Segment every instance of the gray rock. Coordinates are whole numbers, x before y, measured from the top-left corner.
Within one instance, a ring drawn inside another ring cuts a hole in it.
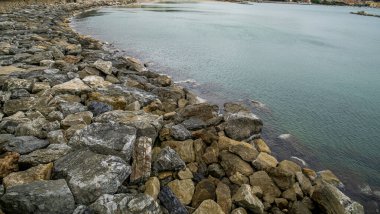
[[[118,157],[114,156],[108,156],[94,153],[87,150],[77,150],[55,161],[54,168],[54,178],[65,178],[75,199],[76,203],[87,205],[94,201],[103,194],[111,194],[115,193],[125,180],[131,173],[131,168],[125,161]]]
[[[158,196],[161,202],[166,209],[172,214],[187,214],[188,212],[184,206],[183,206],[179,200],[174,194],[169,187],[165,186],[163,186],[160,191],[159,195]]]
[[[49,145],[49,142],[46,140],[42,140],[37,138],[33,136],[19,136],[21,137],[16,137],[10,140],[4,147],[6,151],[11,151],[16,152],[20,154],[26,154],[38,149],[41,149]]]
[[[0,200],[3,210],[7,213],[21,214],[30,213],[40,214],[51,213],[63,214],[72,213],[75,207],[75,204],[73,196],[70,191],[69,187],[67,185],[65,180],[62,179],[58,180],[51,180],[37,181],[27,184],[20,185],[8,188],[6,194],[3,195]]]
[[[94,211],[88,207],[84,205],[80,205],[78,206],[77,206],[75,210],[74,210],[72,214],[94,214]]]
[[[252,211],[254,213],[260,214],[264,213],[264,206],[262,202],[252,193],[251,187],[247,184],[243,184],[237,191],[233,196],[232,199],[235,203],[247,209]]]
[[[158,214],[162,213],[161,209],[158,203],[151,197],[148,195],[139,193],[137,194],[114,194],[116,195],[105,194],[100,197],[93,203],[88,207],[96,213],[110,213],[131,214],[137,214],[143,213]]]
[[[39,164],[46,164],[54,161],[62,157],[67,154],[71,151],[71,147],[66,145],[67,144],[51,144],[46,148],[37,150],[25,155],[21,155],[19,159],[19,164],[23,165],[34,166],[38,165]]]
[[[30,93],[25,89],[15,89],[11,91],[11,99],[18,99],[24,97],[30,97]]]
[[[185,168],[185,163],[175,151],[169,147],[164,147],[160,152],[157,156],[157,157],[153,165],[153,169],[155,172],[168,171],[177,171]]]
[[[241,111],[237,113],[229,113],[225,115],[225,119],[226,123],[225,132],[227,136],[231,138],[239,141],[248,139],[253,136],[260,133],[263,125],[262,121],[255,115],[251,113],[243,111]]]
[[[25,61],[26,63],[31,64],[39,65],[40,63],[40,61],[45,60],[52,60],[53,58],[52,52],[51,51],[48,51],[44,52],[38,52],[36,53],[32,56],[26,60]]]
[[[175,125],[170,128],[171,133],[172,137],[176,140],[182,140],[180,141],[186,140],[191,138],[192,136],[191,132],[186,129],[183,125],[179,124],[177,125]]]
[[[201,129],[205,127],[206,127],[207,124],[202,120],[198,118],[194,117],[191,118],[186,120],[182,122],[182,124],[186,129],[191,130],[196,130]]]
[[[78,112],[87,111],[87,107],[81,104],[82,103],[74,102],[70,102],[72,103],[65,102],[67,103],[60,103],[58,107],[58,109],[62,112],[65,117],[70,114],[73,114]]]
[[[114,110],[112,106],[105,103],[101,102],[92,101],[88,106],[88,110],[92,112],[93,113],[95,117],[101,114],[106,112]]]
[[[48,128],[48,121],[43,117],[38,117],[38,118],[31,120],[31,121],[20,124],[15,128],[15,135],[18,136],[27,136],[29,135],[34,136],[40,138],[46,138],[46,128]]]
[[[24,89],[28,91],[31,91],[33,83],[33,81],[29,80],[14,78],[8,78],[4,83],[3,89],[9,91],[11,91],[17,89]]]
[[[100,59],[98,60],[94,63],[95,68],[99,69],[101,71],[106,74],[112,74],[112,62],[108,61],[105,61]]]
[[[128,126],[122,123],[109,122],[107,123],[93,123],[82,129],[76,132],[71,138],[68,144],[75,148],[87,148],[94,152],[101,154],[111,155],[115,155],[120,157],[128,162],[131,158],[134,145],[136,138],[136,128]]]
[[[47,138],[49,142],[49,143],[54,144],[66,144],[67,142],[67,140],[64,134],[63,130],[55,130],[53,131],[49,131],[51,132],[47,133]]]

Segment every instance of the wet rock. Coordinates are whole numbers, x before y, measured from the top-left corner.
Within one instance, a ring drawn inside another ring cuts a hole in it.
[[[256,139],[255,141],[254,139],[254,143],[256,146],[258,151],[260,152],[264,152],[270,154],[271,154],[271,151],[269,147],[265,142],[263,139]]]
[[[19,136],[21,137],[16,137],[11,140],[6,144],[5,149],[7,151],[18,152],[16,153],[22,154],[26,154],[38,149],[41,149],[48,146],[49,142],[46,140],[42,140],[32,136]]]
[[[100,59],[98,60],[94,63],[95,68],[96,68],[106,74],[112,74],[112,62],[108,61],[105,61]]]
[[[162,147],[164,147],[168,146],[176,151],[176,152],[181,158],[186,163],[194,162],[195,160],[195,155],[194,151],[193,142],[192,140],[188,140],[184,141],[166,141],[161,143]]]
[[[151,196],[152,198],[156,200],[160,191],[160,183],[157,177],[150,177],[145,183],[145,191],[144,193]]]
[[[320,184],[316,185],[315,189],[312,195],[312,198],[325,213],[348,214],[346,213],[353,214],[364,214],[364,210],[363,206],[358,203],[353,201],[341,192],[341,191],[331,184],[322,181]]]
[[[227,175],[227,176],[231,176],[236,173],[238,172],[242,174],[243,175],[248,176],[252,174],[253,172],[253,170],[251,166],[247,162],[243,161],[240,157],[229,152],[224,151],[220,153],[221,162],[220,163]]]
[[[54,161],[62,157],[67,154],[71,151],[71,147],[66,145],[67,144],[51,144],[46,148],[37,150],[25,155],[21,155],[19,161],[20,164],[22,165],[35,166],[39,164],[46,164]]]
[[[27,213],[54,213],[61,214],[72,213],[75,208],[74,198],[70,191],[69,187],[67,185],[65,180],[61,179],[60,180],[38,181],[26,184],[15,186],[7,189],[7,192],[3,196],[0,201],[1,205],[5,212],[10,213],[18,213],[22,214]]]
[[[193,213],[194,214],[206,214],[204,213],[211,214],[223,214],[225,213],[219,205],[215,201],[211,200],[204,200],[200,205]]]
[[[0,157],[0,178],[3,178],[10,174],[10,173],[15,172],[19,170],[18,163],[18,161],[20,156],[18,153],[14,152],[8,152],[3,156],[2,154]]]
[[[186,209],[176,197],[169,187],[165,186],[163,187],[162,187],[160,192],[158,196],[159,198],[159,199],[163,205],[168,211],[169,213],[174,214],[187,214],[188,212]]]
[[[322,180],[326,181],[326,182],[338,187],[340,186],[342,187],[343,185],[341,181],[334,175],[332,171],[328,170],[322,170],[324,171],[319,171],[318,174],[322,179]]]
[[[61,125],[64,127],[69,127],[74,125],[83,124],[88,125],[91,123],[93,115],[93,113],[89,111],[82,111],[84,112],[79,112],[72,114],[67,115],[61,122]]]
[[[216,197],[218,205],[220,206],[224,213],[230,213],[232,205],[232,201],[230,188],[225,184],[223,182],[219,182],[217,185],[216,192]]]
[[[251,187],[247,184],[243,184],[234,195],[232,198],[233,201],[240,206],[241,206],[255,213],[261,214],[264,213],[264,206],[262,202],[256,196],[252,194]]]
[[[194,189],[195,189],[193,181],[190,179],[187,179],[183,180],[176,180],[169,182],[167,186],[171,189],[174,194],[184,206],[190,204],[191,201],[194,193]]]
[[[111,194],[115,193],[125,180],[131,173],[131,168],[120,157],[96,154],[87,150],[77,150],[55,161],[54,168],[54,178],[65,178],[74,196],[76,203],[83,204],[88,204],[96,200],[100,196],[104,194]]]
[[[185,168],[185,163],[175,151],[169,147],[164,147],[166,148],[161,149],[153,165],[153,169],[155,172],[170,171],[177,171]]]
[[[265,171],[259,171],[254,173],[249,177],[251,186],[257,186],[261,188],[263,192],[264,200],[265,201],[272,203],[273,202],[275,198],[277,198],[281,195],[281,191],[279,189],[274,183],[273,181]]]
[[[125,57],[122,57],[123,62],[124,61],[128,68],[129,68],[138,72],[144,72],[148,70],[144,65],[142,62],[135,58],[127,56],[123,56]]]
[[[314,170],[307,168],[303,168],[302,171],[311,181],[313,181],[317,178],[317,174]]]
[[[101,102],[100,102],[93,101],[88,104],[88,110],[92,112],[95,117],[101,114],[106,112],[114,110],[113,109],[113,107],[105,103]]]
[[[243,104],[244,103],[234,102],[226,102],[228,103],[224,103],[224,111],[228,113],[237,113],[241,111],[246,112],[250,112],[250,109]]]
[[[193,136],[191,134],[183,125],[179,124],[177,125],[175,125],[170,128],[170,132],[172,137],[176,140],[180,140],[181,141],[189,139]]]
[[[65,94],[65,93],[72,94],[80,94],[89,92],[91,90],[89,86],[84,83],[83,81],[78,78],[76,78],[67,82],[53,86],[52,89],[54,92],[60,94],[58,93]]]
[[[133,149],[133,153],[132,172],[130,176],[130,182],[133,183],[141,183],[145,181],[149,178],[151,173],[152,151],[152,144],[153,144],[151,139],[147,137],[141,137],[137,139]]]
[[[14,172],[5,177],[3,180],[4,187],[8,189],[14,186],[30,183],[40,180],[50,180],[53,164],[51,163],[47,164],[41,164],[37,166],[30,168],[27,170],[18,172]]]
[[[278,162],[276,158],[266,153],[262,152],[257,156],[256,160],[253,161],[252,164],[256,169],[261,170],[266,170],[266,171],[277,166]]]
[[[118,156],[122,158],[128,162],[131,158],[134,144],[136,139],[136,129],[121,123],[110,122],[106,123],[93,123],[78,131],[74,133],[69,142],[68,145],[74,148],[87,148],[99,154],[114,155]]]
[[[192,201],[192,207],[197,208],[202,202],[203,201],[208,199],[215,200],[216,198],[216,188],[215,183],[208,179],[203,179],[205,180],[200,181],[196,186]]]
[[[172,83],[172,79],[169,77],[165,75],[159,75],[159,76],[153,79],[153,83],[163,87],[170,86]]]
[[[261,131],[263,124],[261,120],[255,115],[251,113],[241,111],[237,113],[227,114],[225,115],[225,119],[226,123],[225,132],[227,136],[235,140],[243,140],[248,139],[254,135],[259,134]]]
[[[158,214],[162,213],[161,209],[158,203],[151,197],[147,195],[139,193],[140,194],[114,194],[116,195],[105,194],[100,197],[93,203],[88,207],[96,213],[132,213],[130,214],[145,213]]]

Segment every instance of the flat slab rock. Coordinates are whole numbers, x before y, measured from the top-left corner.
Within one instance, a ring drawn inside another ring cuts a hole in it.
[[[49,213],[63,214],[72,213],[75,208],[75,204],[73,196],[65,180],[61,179],[59,180],[37,181],[32,183],[21,185],[16,186],[8,188],[5,194],[1,198],[0,202],[4,212],[7,213],[21,214],[32,213],[36,214]]]
[[[133,148],[136,138],[136,128],[128,126],[122,123],[109,122],[107,123],[93,123],[78,131],[73,135],[68,144],[74,148],[87,148],[94,152],[101,154],[110,155],[114,155],[118,156],[122,158],[127,162],[131,159]]]
[[[53,177],[56,179],[63,178],[67,181],[69,187],[74,196],[76,203],[88,205],[99,197],[104,194],[114,194],[122,184],[126,178],[131,174],[131,167],[122,159],[116,156],[104,155],[94,153],[88,150],[77,150],[55,161]]]
[[[21,155],[19,160],[19,164],[33,166],[35,166],[39,164],[46,164],[54,161],[69,153],[72,150],[71,147],[65,144],[51,144],[46,148],[37,150],[25,155]]]
[[[11,151],[16,152],[20,154],[26,154],[31,152],[35,150],[43,148],[49,145],[49,142],[46,140],[42,140],[37,138],[33,136],[20,136],[9,140],[9,141],[5,146],[5,150],[7,151]]]

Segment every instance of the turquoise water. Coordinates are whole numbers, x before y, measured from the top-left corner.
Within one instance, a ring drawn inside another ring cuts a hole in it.
[[[353,15],[348,12],[362,10],[371,13],[380,14],[379,10],[364,8],[274,4],[260,4],[246,5],[227,3],[205,2],[200,3],[166,4],[146,4],[141,8],[105,8],[83,14],[74,20],[75,27],[80,33],[89,34],[103,40],[114,43],[131,55],[137,56],[178,80],[194,79],[199,86],[192,86],[204,97],[221,101],[230,100],[258,100],[266,105],[259,113],[271,134],[290,133],[296,141],[294,145],[297,155],[303,156],[321,169],[330,169],[337,173],[346,185],[369,184],[373,190],[380,190],[380,18]],[[281,154],[282,142],[267,136],[278,147],[273,149]],[[291,150],[286,155],[294,155]]]

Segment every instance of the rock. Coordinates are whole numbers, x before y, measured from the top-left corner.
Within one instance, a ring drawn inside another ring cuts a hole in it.
[[[36,82],[33,84],[32,93],[37,93],[42,91],[49,90],[51,88],[49,83],[47,82]]]
[[[279,188],[284,191],[285,190],[289,189],[295,182],[295,176],[291,171],[278,167],[274,168],[269,169],[269,173],[272,179]]]
[[[72,213],[75,208],[74,198],[70,191],[69,187],[67,185],[65,180],[61,179],[60,180],[38,181],[26,184],[15,186],[8,188],[6,193],[1,198],[0,202],[4,211],[8,213],[18,213],[22,214],[27,213],[54,213],[61,214]]]
[[[281,191],[279,189],[274,183],[273,181],[265,171],[259,171],[254,173],[249,177],[251,186],[257,186],[261,188],[263,192],[264,200],[265,201],[272,203],[273,202],[275,198],[277,198],[281,195]]]
[[[14,172],[5,177],[3,180],[4,187],[8,189],[14,186],[25,184],[40,180],[50,180],[53,164],[51,163],[47,164],[41,164],[37,166],[30,168],[27,170],[18,172]]]
[[[192,179],[193,177],[193,175],[189,168],[185,168],[184,170],[180,170],[178,173],[179,180],[180,179],[182,180],[187,179]]]
[[[130,126],[137,128],[137,137],[144,136],[151,138],[153,143],[158,135],[158,133],[162,126],[163,121],[162,117],[155,115],[146,113],[143,111],[127,111],[115,110],[117,111],[112,111],[104,113],[93,120],[96,122],[107,122],[111,121],[123,123]]]
[[[165,208],[167,209],[170,214],[187,214],[188,212],[186,209],[176,197],[169,187],[165,186],[163,187],[162,187],[160,192],[158,196],[160,201]]]
[[[318,174],[322,179],[322,180],[326,181],[326,182],[338,187],[341,186],[343,186],[342,182],[331,172],[333,171],[327,170],[322,170],[324,171],[319,171]]]
[[[78,45],[74,44],[70,44],[65,47],[65,48],[67,55],[76,55],[81,53],[82,51],[81,45],[79,43]]]
[[[67,115],[61,122],[61,125],[64,127],[69,127],[75,125],[81,124],[88,125],[91,123],[93,115],[93,113],[89,111],[82,111],[84,112],[79,112],[72,114]]]
[[[180,116],[186,119],[193,118],[197,118],[204,122],[208,121],[208,120],[213,118],[217,116],[218,115],[218,111],[219,109],[217,105],[213,105],[208,103],[200,103],[202,104],[189,105],[184,108],[179,110],[178,113]]]
[[[33,81],[24,79],[13,78],[9,78],[4,82],[3,89],[4,90],[11,91],[17,89],[24,89],[28,91],[31,91],[33,83]]]
[[[11,140],[6,144],[5,149],[7,151],[18,152],[16,153],[22,154],[26,154],[38,149],[41,149],[48,146],[49,142],[46,140],[42,140],[32,136],[19,136],[21,137],[16,137]]]
[[[64,116],[62,112],[58,111],[53,111],[49,113],[47,117],[48,120],[51,121],[60,121],[64,119]]]
[[[25,69],[19,68],[15,66],[3,66],[1,67],[0,68],[0,76],[4,75],[8,75],[15,72],[21,72],[25,71]]]
[[[172,137],[176,140],[180,140],[181,141],[189,139],[192,137],[191,132],[186,129],[183,125],[179,124],[177,125],[175,125],[170,128],[170,132]]]
[[[86,67],[78,72],[80,78],[82,79],[86,77],[87,76],[99,76],[100,74],[99,70],[95,68],[87,66]]]
[[[248,176],[252,174],[253,172],[252,166],[244,161],[238,156],[226,151],[224,151],[220,153],[221,162],[220,163],[227,175],[227,176],[231,176],[236,173],[238,172],[242,174],[243,175]]]
[[[134,144],[136,139],[136,129],[121,123],[109,122],[107,123],[93,123],[78,131],[74,133],[69,142],[68,145],[74,148],[88,148],[94,152],[101,154],[112,155],[118,156],[122,158],[128,162],[131,158]]]
[[[19,170],[18,163],[18,161],[20,156],[18,153],[14,152],[8,152],[4,154],[6,155],[1,155],[0,158],[0,178],[3,178],[10,174],[10,173],[15,172]]]
[[[312,198],[322,210],[326,213],[330,214],[334,213],[339,214],[364,214],[364,210],[363,206],[356,202],[351,200],[350,198],[345,195],[337,188],[335,186],[324,181],[316,185],[313,193]]]
[[[293,203],[292,207],[289,212],[291,214],[312,214],[312,213],[301,201],[297,201]]]
[[[231,182],[240,186],[243,184],[245,184],[249,183],[249,181],[248,177],[243,175],[240,172],[236,172],[236,173],[230,176],[229,179]]]
[[[191,201],[194,193],[194,189],[195,189],[193,181],[190,179],[187,179],[183,180],[176,180],[169,182],[167,186],[171,189],[174,194],[184,206],[190,204]]]
[[[94,63],[95,68],[96,68],[104,73],[109,75],[112,74],[112,62],[108,61],[105,61],[100,59],[98,60]]]
[[[53,86],[52,89],[55,93],[62,94],[68,93],[69,94],[76,94],[78,95],[89,92],[92,89],[87,85],[84,82],[78,78],[75,78],[67,82]]]
[[[225,213],[219,205],[215,201],[211,200],[204,200],[200,205],[193,213],[194,214],[223,214]]]
[[[125,180],[131,173],[131,168],[121,158],[114,156],[108,156],[94,153],[87,150],[77,150],[55,161],[54,170],[54,178],[65,178],[74,196],[76,203],[83,204],[88,204],[94,201],[103,194],[111,194],[115,193]]]
[[[155,172],[170,171],[177,171],[185,168],[185,163],[175,151],[169,147],[164,147],[166,148],[161,149],[153,165],[153,169]]]
[[[212,145],[206,148],[202,157],[202,159],[206,164],[210,164],[219,162],[218,158],[219,156],[219,152],[217,143],[213,143]]]
[[[216,197],[218,205],[220,206],[224,213],[230,213],[232,205],[231,193],[230,189],[227,185],[222,182],[220,182],[217,184],[216,193]],[[203,204],[199,205],[202,206],[202,205]]]
[[[92,88],[105,88],[113,84],[109,82],[104,80],[105,79],[99,76],[85,76],[87,77],[83,78],[83,82],[90,86]]]
[[[144,193],[151,196],[152,198],[156,200],[160,191],[160,183],[157,177],[150,177],[145,183],[145,191]]]
[[[153,79],[153,83],[154,83],[160,86],[165,87],[170,86],[172,83],[172,79],[169,77],[165,75],[159,75],[159,76]]]
[[[168,146],[176,151],[177,153],[185,163],[195,162],[195,155],[194,151],[193,142],[192,140],[187,140],[185,141],[166,141],[161,143],[162,147],[164,147]]]
[[[106,112],[114,110],[113,109],[113,107],[105,103],[101,102],[91,101],[88,106],[88,110],[92,112],[95,117],[101,114]]]
[[[130,69],[132,69],[138,72],[143,72],[148,71],[148,70],[140,60],[139,62],[139,60],[132,57],[127,56],[123,56],[125,57],[122,57],[122,59]]]
[[[313,181],[317,178],[317,174],[314,170],[307,168],[303,168],[302,171],[311,181]]]
[[[86,128],[87,125],[83,124],[77,124],[79,125],[74,125],[69,128],[65,131],[65,138],[67,139],[71,139],[71,137],[77,132],[75,131],[81,130],[85,128]]]
[[[269,169],[274,168],[277,166],[278,162],[276,158],[266,153],[262,152],[260,152],[256,159],[256,160],[253,161],[252,164],[256,169],[260,170],[264,170],[268,171]]]
[[[11,91],[11,97],[9,98],[14,99],[16,99],[26,97],[30,97],[30,93],[27,90],[23,89],[15,89]]]
[[[231,138],[235,140],[243,140],[248,139],[254,135],[259,134],[261,131],[263,124],[261,120],[255,115],[251,113],[241,111],[237,113],[226,114],[225,117],[226,124],[225,131],[226,135]]]
[[[296,177],[296,178],[300,185],[300,187],[305,195],[309,195],[310,196],[312,192],[312,185],[309,179],[304,175],[303,174],[302,172],[297,172],[295,173]]]
[[[132,172],[130,176],[130,182],[133,183],[139,183],[144,182],[149,178],[151,173],[152,151],[152,144],[153,144],[151,139],[147,137],[141,137],[137,139],[133,149],[133,153]]]
[[[256,139],[255,141],[254,139],[254,143],[256,146],[258,151],[260,152],[264,152],[270,154],[271,154],[271,151],[269,147],[265,142],[263,139]]]
[[[213,163],[208,166],[208,171],[210,175],[216,178],[221,178],[225,176],[225,174],[224,170],[221,165],[217,163]]]
[[[257,213],[260,214],[264,213],[264,206],[262,202],[256,196],[252,194],[251,187],[247,184],[243,184],[234,195],[233,194],[232,200],[240,206],[241,206],[252,211],[253,213]]]
[[[302,168],[297,164],[294,162],[288,160],[284,160],[282,161],[278,164],[278,168],[282,169],[286,171],[288,171],[293,174],[295,175],[298,172],[302,172]]]
[[[239,208],[235,208],[237,209],[232,210],[231,214],[247,214],[247,212],[244,208],[240,207]]]
[[[80,205],[78,206],[77,206],[75,210],[74,210],[72,214],[92,214],[93,212],[93,210],[92,210],[88,207],[84,205]]]
[[[240,156],[244,161],[251,162],[256,159],[259,153],[258,152],[252,145],[244,142],[239,142],[238,144],[230,146],[229,149],[230,152],[236,154]]]
[[[145,194],[137,193],[139,194],[114,194],[116,195],[105,194],[100,197],[93,203],[88,207],[95,213],[142,213],[161,214],[162,212],[160,207],[158,203],[151,197]]]
[[[290,188],[286,190],[280,195],[284,198],[290,201],[295,201],[297,200],[297,196],[294,188]]]
[[[200,181],[196,186],[192,201],[192,207],[197,208],[202,202],[203,201],[208,199],[215,200],[216,198],[216,192],[215,194],[216,188],[215,183],[208,179],[203,179],[205,180]]]
[[[40,138],[46,138],[47,131],[50,131],[59,128],[59,123],[53,123],[55,122],[49,123],[41,114],[41,117],[35,118],[36,119],[30,118],[33,120],[23,123],[19,124],[15,129],[15,135],[18,136],[30,136],[28,135],[34,136]]]
[[[275,202],[276,206],[281,209],[285,209],[288,205],[288,201],[286,199],[282,198],[276,198],[274,202]]]
[[[64,133],[62,130],[53,130],[55,131],[51,131],[47,134],[47,138],[50,144],[65,144],[67,143],[67,139],[65,138]]]
[[[37,150],[25,155],[21,155],[19,161],[20,165],[36,166],[39,164],[46,164],[54,161],[62,157],[67,154],[71,151],[71,147],[70,147],[65,144],[51,144],[46,148]]]
[[[40,63],[40,61],[45,60],[52,60],[53,58],[52,52],[51,51],[47,51],[45,52],[38,52],[33,54],[35,55],[33,55],[24,61],[26,62],[26,63],[34,65],[39,65]]]
[[[184,121],[183,121],[181,125],[183,125],[186,129],[191,130],[196,130],[201,129],[205,127],[206,127],[207,124],[202,120],[198,118],[193,117],[189,119],[188,119]]]

